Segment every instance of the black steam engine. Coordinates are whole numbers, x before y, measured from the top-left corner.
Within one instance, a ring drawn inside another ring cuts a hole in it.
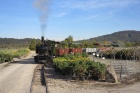
[[[45,38],[42,36],[41,43],[39,46],[37,43],[36,48],[36,56],[34,56],[34,61],[37,63],[44,63],[51,62],[53,57],[53,49],[55,46],[56,42],[48,40],[47,41],[43,39]]]

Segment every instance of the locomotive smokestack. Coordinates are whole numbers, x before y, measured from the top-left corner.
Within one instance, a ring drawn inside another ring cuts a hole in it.
[[[44,36],[41,37],[41,42],[44,43]]]

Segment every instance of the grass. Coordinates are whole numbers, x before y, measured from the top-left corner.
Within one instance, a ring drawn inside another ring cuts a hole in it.
[[[19,49],[0,49],[0,63],[1,63],[5,62],[10,61],[14,58],[17,58],[22,56],[28,53],[29,53],[29,49],[25,48],[21,48]]]

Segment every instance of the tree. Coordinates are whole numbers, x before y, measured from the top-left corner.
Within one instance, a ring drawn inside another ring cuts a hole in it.
[[[88,42],[84,40],[82,42],[82,47],[87,48],[88,46]]]
[[[33,38],[29,46],[30,51],[31,50],[35,50],[36,48],[36,40],[34,39]]]
[[[73,36],[69,35],[71,36],[69,36],[64,40],[65,44],[66,42],[65,47],[69,47],[67,46],[72,47],[73,40]]]
[[[40,41],[36,41],[37,46],[38,45],[41,45],[43,43]]]

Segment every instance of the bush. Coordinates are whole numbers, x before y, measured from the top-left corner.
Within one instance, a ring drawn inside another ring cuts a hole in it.
[[[8,62],[12,60],[13,59],[12,55],[8,54],[0,53],[0,62]]]
[[[12,60],[14,56],[15,57],[20,57],[28,53],[29,51],[29,49],[18,49],[20,50],[14,49],[3,49],[5,50],[0,50],[0,63],[4,62],[8,62]]]
[[[85,76],[85,74],[87,71],[87,67],[86,62],[82,61],[83,60],[79,61],[79,60],[73,63],[72,71],[73,69],[73,74],[74,74],[79,77]]]
[[[55,66],[57,71],[64,75],[70,74],[70,68],[71,70],[69,63],[67,62],[63,62],[59,64],[57,62],[56,66]]]
[[[31,50],[35,50],[36,48],[36,40],[34,39],[33,38],[29,46],[30,51]]]
[[[86,52],[82,52],[82,57],[88,57],[88,54]]]
[[[80,77],[84,76],[88,77],[90,74],[92,77],[96,76],[100,77],[105,74],[106,67],[105,64],[100,63],[98,62],[94,62],[89,59],[90,58],[83,57],[79,55],[80,56],[68,55],[66,56],[53,59],[55,71],[56,71],[64,75],[68,75],[72,74],[74,76]]]
[[[106,65],[99,62],[88,61],[87,63],[88,67],[87,72],[88,70],[88,74],[92,76],[96,76],[100,77],[105,74],[106,69]]]

